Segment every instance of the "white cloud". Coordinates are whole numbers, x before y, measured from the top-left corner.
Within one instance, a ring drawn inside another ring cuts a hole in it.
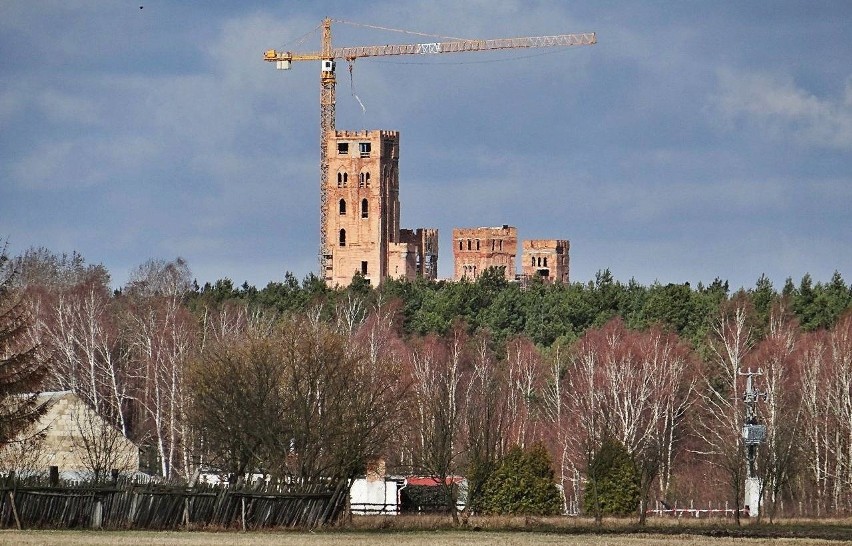
[[[833,97],[818,97],[797,86],[791,78],[771,75],[738,73],[730,69],[721,69],[718,74],[718,89],[710,99],[715,111],[727,122],[743,121],[758,128],[774,138],[794,141],[806,146],[844,150],[852,150],[852,83],[847,82],[843,96]]]

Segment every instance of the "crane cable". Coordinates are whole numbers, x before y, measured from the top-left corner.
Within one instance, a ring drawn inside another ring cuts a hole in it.
[[[363,103],[356,93],[355,90],[353,72],[354,64],[354,60],[349,59],[348,62],[348,68],[350,80],[350,84],[351,94],[359,104],[362,110],[362,115],[366,115],[366,109]]]
[[[426,37],[447,39],[450,40],[466,40],[462,38],[433,34],[419,32],[380,26],[336,19],[333,19],[334,22],[356,26],[375,29],[401,33]]]
[[[289,42],[283,42],[281,49],[287,50],[288,46],[295,46],[299,45],[304,42],[307,38],[313,34],[318,32],[322,27],[322,23],[321,23],[300,37]]]

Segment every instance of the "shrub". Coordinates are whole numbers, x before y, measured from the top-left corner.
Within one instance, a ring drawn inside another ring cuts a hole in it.
[[[518,447],[512,448],[501,461],[498,468],[488,479],[483,487],[482,504],[483,511],[489,514],[548,515],[558,514],[561,510],[561,496],[555,484],[550,458],[545,448],[539,444],[525,451]]]
[[[632,514],[636,512],[640,498],[639,477],[634,461],[625,447],[619,441],[612,439],[605,440],[590,462],[584,498],[584,509],[586,513],[600,517],[604,515],[616,515],[623,516]]]

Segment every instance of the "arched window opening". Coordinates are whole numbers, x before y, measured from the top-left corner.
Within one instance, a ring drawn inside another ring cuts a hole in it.
[[[543,265],[544,267],[548,267],[547,261],[547,257],[544,257],[543,261]]]
[[[337,180],[338,188],[344,187],[343,186],[343,173],[339,172],[337,174]]]
[[[346,202],[344,199],[340,199],[339,204],[339,214],[341,215],[345,215],[346,213]]]
[[[463,241],[461,240],[459,240],[459,250],[462,251],[463,249]]]
[[[369,206],[368,201],[366,198],[362,200],[361,205],[361,217],[364,218],[368,218],[368,210]]]
[[[346,246],[346,233],[345,229],[341,229],[339,232],[339,246],[344,247]]]
[[[365,174],[365,183],[367,187],[370,187],[370,173],[368,172],[366,173]]]
[[[469,238],[467,241],[467,249],[468,251],[472,250],[471,240]]]
[[[536,258],[534,257],[532,257],[532,262],[531,266],[534,267],[536,267]]]
[[[343,187],[347,187],[348,183],[348,173],[343,172]]]
[[[478,238],[476,241],[476,250],[479,251],[480,249],[480,241]]]

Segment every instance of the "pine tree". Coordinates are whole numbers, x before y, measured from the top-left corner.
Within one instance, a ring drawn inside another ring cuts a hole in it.
[[[27,343],[27,333],[31,325],[24,304],[14,288],[14,278],[17,271],[10,265],[5,247],[0,250],[0,448],[14,441],[36,421],[40,418],[47,409],[46,404],[38,402],[38,392],[47,371],[46,362],[39,353],[38,348]]]

